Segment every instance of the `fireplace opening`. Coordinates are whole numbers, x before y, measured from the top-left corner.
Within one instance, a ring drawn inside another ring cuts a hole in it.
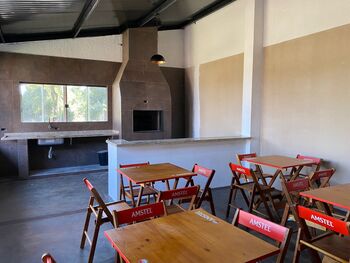
[[[133,113],[133,132],[138,132],[161,131],[162,127],[162,111],[150,110],[134,110]]]

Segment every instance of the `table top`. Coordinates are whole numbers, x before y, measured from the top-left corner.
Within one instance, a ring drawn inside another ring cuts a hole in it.
[[[331,204],[338,207],[343,208],[349,211],[350,211],[350,184],[343,184],[341,185],[337,185],[328,187],[320,188],[303,192],[300,193],[300,195],[320,201],[326,203]]]
[[[141,259],[147,259],[149,263],[162,262],[222,262],[245,262],[250,261],[254,262],[279,253],[279,248],[240,229],[212,215],[201,209],[197,209],[155,219],[119,228],[106,231],[105,235],[109,240],[113,246],[123,257],[128,262],[137,262]]]
[[[244,159],[244,161],[255,164],[267,166],[279,169],[283,169],[301,166],[314,164],[314,161],[310,160],[305,160],[289,157],[276,155],[273,155],[269,156],[261,156],[253,158]]]
[[[195,176],[196,174],[191,171],[185,169],[170,163],[163,163],[159,164],[155,164],[147,165],[136,167],[122,168],[118,169],[118,172],[129,178],[133,183],[139,184],[164,180],[180,178],[187,177]]]

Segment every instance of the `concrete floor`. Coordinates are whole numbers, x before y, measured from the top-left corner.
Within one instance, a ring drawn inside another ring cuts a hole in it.
[[[85,176],[93,183],[106,201],[110,200],[107,194],[107,172],[79,175],[69,175],[20,181],[5,181],[0,183],[0,262],[13,263],[33,263],[40,262],[41,255],[45,252],[49,252],[56,257],[58,263],[71,263],[87,262],[89,251],[89,245],[83,251],[79,247],[86,206],[90,194],[83,184],[82,180]],[[105,224],[101,229],[94,261],[104,263],[114,262],[114,251],[103,235],[103,231],[111,228],[111,225]],[[216,205],[217,215],[224,219],[228,195],[228,188],[223,189],[215,189],[213,194]],[[294,247],[295,233],[285,262],[292,262],[292,251]],[[306,257],[304,252],[301,262],[309,262]],[[263,262],[275,262],[271,259]],[[232,214],[228,221],[232,221]],[[209,211],[208,207],[203,207]]]

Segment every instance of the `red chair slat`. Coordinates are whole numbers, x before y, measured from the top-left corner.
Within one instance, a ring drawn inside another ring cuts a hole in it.
[[[117,218],[118,225],[127,224],[134,222],[142,221],[153,217],[163,216],[165,214],[164,207],[164,203],[162,202],[158,202],[160,203],[156,203],[142,206],[125,210],[119,211],[116,212],[115,215]]]
[[[197,195],[199,188],[199,186],[191,186],[193,187],[188,187],[171,190],[165,191],[160,193],[159,201],[166,200],[179,199]]]
[[[233,164],[235,163],[231,163],[229,164],[232,171],[234,171],[239,174],[243,174],[247,176],[251,177],[251,173],[250,169],[239,165]]]
[[[94,188],[90,181],[86,178],[83,179],[83,180],[85,184],[90,191]]]
[[[326,170],[318,171],[314,172],[312,176],[312,180],[319,180],[324,178],[328,178],[332,177],[332,176],[335,172],[335,170],[333,169],[328,169]]]
[[[298,154],[297,157],[297,159],[300,159],[307,160],[315,162],[315,164],[320,164],[322,160],[323,159],[309,156],[305,156]]]
[[[316,211],[310,209],[303,206],[299,206],[298,205],[297,210],[299,217],[312,222],[316,224],[320,225],[328,229],[341,234],[346,235],[350,235],[349,230],[346,222],[335,218]]]
[[[214,170],[210,169],[200,166],[196,164],[195,164],[193,168],[193,172],[197,174],[204,175],[202,176],[210,177],[212,175],[213,171]]]
[[[122,168],[128,168],[133,167],[144,166],[149,165],[149,162],[144,162],[146,163],[141,163],[125,164],[120,164],[119,167]]]
[[[309,180],[307,178],[303,178],[301,179],[297,179],[292,181],[286,182],[285,181],[286,190],[287,188],[288,192],[297,192],[304,191],[308,190],[310,186],[309,185]]]
[[[274,240],[279,241],[277,242],[282,242],[286,239],[285,238],[288,233],[288,229],[285,227],[272,222],[244,211],[240,209],[238,216],[238,223],[246,227],[262,234],[269,237]]]

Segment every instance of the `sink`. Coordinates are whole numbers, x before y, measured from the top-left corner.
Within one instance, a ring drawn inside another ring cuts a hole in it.
[[[45,146],[60,145],[64,144],[64,138],[49,138],[45,139],[38,139],[37,141],[38,145],[43,146]]]

